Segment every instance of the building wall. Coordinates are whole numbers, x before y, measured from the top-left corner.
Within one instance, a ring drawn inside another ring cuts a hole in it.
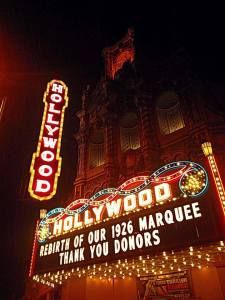
[[[139,300],[138,297],[136,278],[116,279],[112,280],[96,279],[84,278],[79,280],[69,280],[63,284],[62,291],[62,296],[61,300],[106,300]],[[225,267],[212,267],[197,269],[196,268],[192,269],[191,274],[193,294],[193,299],[206,300],[225,300]]]
[[[215,267],[210,267],[210,268],[194,269],[192,271],[192,279],[194,295],[200,299],[203,300],[224,300],[225,298],[224,289],[225,283],[224,278],[225,280],[225,269],[224,267],[219,269]]]
[[[86,92],[82,109],[77,115],[80,120],[80,128],[76,136],[79,153],[79,165],[75,185],[74,198],[90,197],[97,191],[107,187],[116,187],[129,178],[136,176],[142,172],[151,173],[166,163],[181,160],[191,160],[204,164],[204,156],[201,149],[201,144],[206,141],[211,141],[214,153],[221,167],[221,176],[225,178],[225,146],[222,142],[225,138],[225,127],[224,116],[212,110],[208,105],[206,89],[200,88],[196,82],[190,83],[190,79],[184,78],[181,86],[178,79],[176,86],[172,84],[158,86],[153,81],[154,91],[146,91],[144,86],[133,87],[138,83],[139,78],[133,77],[134,84],[129,86],[124,79],[127,75],[114,81],[100,81],[94,90]],[[123,151],[121,146],[120,133],[120,122],[125,113],[135,113],[138,121],[138,130],[140,141],[140,148]],[[89,143],[93,130],[100,130],[104,130],[104,164],[90,169],[89,162]],[[160,128],[160,122],[165,125],[170,124],[169,134],[164,132]],[[171,97],[175,97],[177,102],[167,109],[166,105]],[[132,73],[132,68],[127,73]]]
[[[103,300],[107,299],[108,300],[137,300],[136,280],[135,278],[121,279],[108,280],[104,279],[100,280],[101,279],[95,279],[85,278],[78,280],[69,280],[63,285],[62,290],[62,300]]]

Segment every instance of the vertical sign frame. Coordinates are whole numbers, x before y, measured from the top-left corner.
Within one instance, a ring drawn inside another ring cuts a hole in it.
[[[45,91],[43,99],[44,105],[44,110],[40,132],[37,149],[36,153],[33,154],[30,169],[31,175],[28,190],[31,197],[41,201],[51,199],[56,193],[58,181],[58,177],[60,176],[62,160],[60,156],[60,152],[64,118],[65,110],[68,105],[68,89],[64,82],[60,80],[53,80],[48,83],[46,93]]]

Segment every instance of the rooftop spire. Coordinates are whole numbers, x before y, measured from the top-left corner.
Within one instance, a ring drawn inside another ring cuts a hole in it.
[[[112,46],[103,49],[103,53],[105,62],[105,75],[107,79],[114,79],[116,72],[122,68],[124,64],[124,63],[128,61],[132,63],[133,62],[135,57],[134,38],[134,30],[131,28],[129,28],[127,33],[122,39]]]

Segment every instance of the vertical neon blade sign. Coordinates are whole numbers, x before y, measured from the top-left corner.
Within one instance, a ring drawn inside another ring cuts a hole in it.
[[[37,152],[33,154],[30,170],[31,175],[29,185],[29,192],[32,197],[41,201],[51,199],[56,193],[58,178],[60,174],[62,160],[60,156],[61,142],[65,109],[68,104],[68,89],[64,82],[57,80],[53,80],[48,83],[46,92],[45,92],[43,100],[44,104],[44,110],[38,144],[37,148]]]

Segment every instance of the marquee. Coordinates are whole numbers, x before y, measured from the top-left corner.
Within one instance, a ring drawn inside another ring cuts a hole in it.
[[[160,168],[151,175],[137,176],[126,181],[117,188],[110,188],[99,191],[89,199],[77,199],[65,208],[57,208],[50,211],[40,223],[37,232],[38,241],[36,250],[35,273],[39,273],[92,265],[96,263],[109,262],[118,259],[136,257],[140,255],[153,254],[170,249],[174,249],[210,241],[214,241],[225,238],[219,219],[215,215],[213,196],[212,190],[209,186],[207,171],[199,164],[187,161],[181,161],[168,164]]]

